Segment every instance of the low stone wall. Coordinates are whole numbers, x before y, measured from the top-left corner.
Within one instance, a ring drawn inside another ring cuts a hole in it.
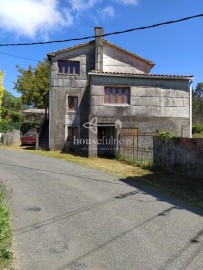
[[[198,178],[203,178],[203,139],[196,138],[192,139],[188,138],[181,138],[171,139],[166,141],[159,138],[154,137],[153,144],[153,158],[155,166],[159,168],[167,170],[167,171]]]
[[[9,132],[3,133],[1,135],[1,143],[5,145],[11,145],[16,142],[20,140],[20,130],[13,130],[13,132]]]

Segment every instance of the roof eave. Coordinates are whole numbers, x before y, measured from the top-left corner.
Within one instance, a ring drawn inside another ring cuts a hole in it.
[[[50,57],[55,57],[56,55],[71,51],[72,50],[85,46],[86,46],[95,42],[95,40],[91,40],[91,41],[83,43],[73,46],[63,49],[53,52],[47,54],[49,60],[52,58]]]
[[[193,75],[185,75],[187,76],[181,75],[165,75],[147,74],[146,73],[140,74],[131,74],[113,73],[104,73],[92,72],[87,73],[90,75],[104,76],[115,77],[127,77],[142,78],[146,78],[152,79],[150,78],[157,79],[155,78],[162,79],[168,79],[175,80],[173,79],[188,80],[193,80],[195,79]]]

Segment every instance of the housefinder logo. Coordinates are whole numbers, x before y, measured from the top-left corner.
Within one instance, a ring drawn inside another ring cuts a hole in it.
[[[103,125],[103,127],[114,126],[116,128],[120,128],[121,130],[122,126],[122,122],[119,119],[114,122],[116,123],[112,124],[98,124],[97,117],[94,118],[89,121],[91,122],[87,122],[83,124],[83,128],[84,127],[91,130],[93,133],[97,134],[98,127],[102,127]]]
[[[106,135],[105,135],[100,138],[95,138],[79,139],[74,136],[74,145],[103,145],[113,147],[120,145],[132,145],[133,143],[132,139],[130,138],[115,138],[114,136],[110,136],[106,137]],[[121,129],[122,127],[122,123],[119,119],[114,122],[115,123],[109,124],[98,124],[98,122],[97,117],[92,118],[90,121],[83,124],[83,127],[87,129],[91,130],[92,133],[97,134],[98,132],[98,127],[106,127],[106,128],[110,127],[114,127],[117,129]]]

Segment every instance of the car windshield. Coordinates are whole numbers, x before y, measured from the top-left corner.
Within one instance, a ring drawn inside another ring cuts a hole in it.
[[[28,132],[24,134],[23,137],[36,137],[37,135],[37,134],[33,132],[34,133],[30,132]]]

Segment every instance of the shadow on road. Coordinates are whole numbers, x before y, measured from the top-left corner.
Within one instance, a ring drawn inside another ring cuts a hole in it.
[[[163,172],[158,171],[148,175],[140,176],[128,177],[124,179],[120,179],[121,182],[131,186],[142,191],[151,195],[156,198],[160,201],[164,201],[174,205],[178,207],[192,212],[201,216],[203,216],[203,179],[199,179],[189,178],[182,176],[170,174]]]
[[[28,146],[21,145],[21,149],[26,150],[35,150],[35,146],[31,145],[26,145]]]

